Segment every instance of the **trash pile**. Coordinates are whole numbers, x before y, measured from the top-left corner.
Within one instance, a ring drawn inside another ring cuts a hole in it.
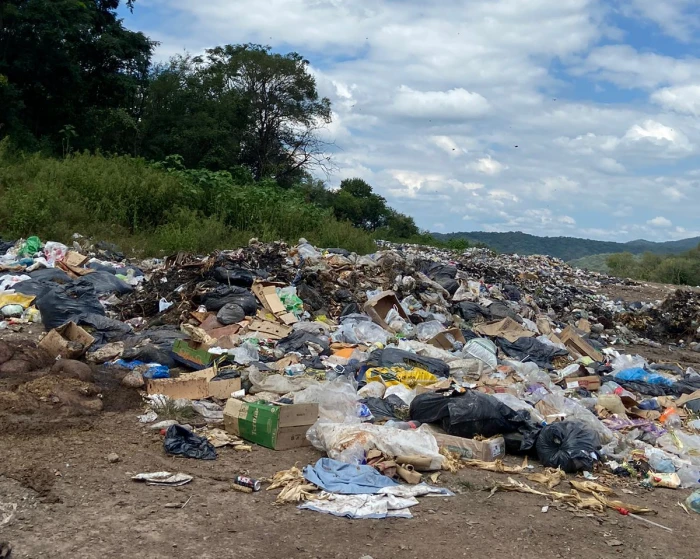
[[[167,258],[130,263],[116,247],[76,236],[72,247],[35,238],[0,245],[0,328],[19,330],[28,323],[42,323],[47,332],[38,346],[51,360],[80,360],[106,369],[128,387],[142,391],[148,410],[138,419],[163,432],[165,453],[214,461],[221,447],[250,452],[252,443],[279,451],[311,445],[328,455],[313,465],[278,472],[268,489],[281,489],[277,502],[294,502],[304,509],[353,518],[408,517],[419,496],[451,496],[449,490],[436,487],[439,471],[471,467],[520,475],[547,488],[539,490],[513,478],[492,490],[536,493],[573,508],[650,513],[612,499],[598,479],[619,477],[649,487],[700,489],[700,373],[673,363],[654,363],[623,351],[627,343],[699,348],[700,307],[698,294],[680,290],[664,301],[640,304],[611,300],[599,292],[604,285],[631,282],[571,268],[559,260],[540,256],[496,255],[483,248],[458,253],[417,246],[380,243],[377,253],[361,256],[339,249],[317,249],[302,239],[296,247],[252,240],[248,247],[201,257],[183,253]],[[189,483],[186,474],[156,472],[137,476],[136,480],[163,485]],[[0,375],[12,373],[16,355],[0,350]],[[568,475],[583,475],[568,493],[553,491]],[[260,489],[257,481],[242,477],[235,485],[243,493]],[[505,456],[523,456],[524,466],[507,466]],[[545,471],[534,475],[526,460],[539,460]],[[688,496],[687,507],[698,512],[698,493]],[[190,421],[159,418],[189,411]]]

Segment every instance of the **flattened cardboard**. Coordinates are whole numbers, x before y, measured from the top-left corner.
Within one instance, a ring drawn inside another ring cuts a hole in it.
[[[185,373],[176,378],[164,379],[146,379],[146,389],[148,394],[163,394],[173,399],[182,398],[193,400],[198,400],[212,397],[223,400],[230,398],[231,393],[241,389],[241,378],[236,378],[221,380],[213,380],[217,374],[215,368],[210,368],[192,373]]]
[[[536,334],[522,326],[510,317],[507,317],[499,321],[478,325],[473,330],[485,336],[494,337],[501,337],[506,339],[512,343],[523,337],[531,337],[536,336]]]
[[[377,324],[386,330],[390,330],[389,325],[384,321],[387,315],[394,307],[398,313],[404,320],[408,321],[409,317],[405,312],[398,299],[393,291],[385,291],[368,300],[364,306],[365,313]]]
[[[256,281],[253,285],[251,289],[265,309],[272,313],[274,316],[284,324],[289,325],[295,324],[298,320],[293,313],[287,312],[286,308],[278,296],[276,291],[277,287],[284,287],[284,284],[269,282]]]
[[[73,322],[69,322],[61,326],[50,331],[39,344],[39,347],[45,350],[54,358],[58,357],[74,359],[84,354],[90,346],[94,343],[95,339],[86,331]]]
[[[564,345],[569,349],[572,350],[582,356],[586,355],[595,361],[599,362],[603,361],[603,357],[601,353],[596,350],[575,332],[572,326],[567,326],[559,337]]]
[[[67,265],[73,267],[81,267],[88,261],[88,257],[81,254],[75,251],[69,250],[64,257],[63,262]]]
[[[567,389],[583,388],[590,391],[595,391],[599,389],[601,385],[601,380],[599,376],[585,376],[587,377],[570,378],[564,379]]]
[[[318,404],[301,404],[286,406],[279,406],[257,402],[249,403],[232,398],[228,400],[224,412],[224,423],[226,431],[233,435],[239,436],[251,442],[276,450],[284,450],[311,445],[305,436],[308,429],[318,418]]]
[[[248,327],[248,331],[258,332],[264,334],[269,338],[274,339],[281,339],[287,336],[292,332],[292,328],[273,322],[265,320],[254,319]]]
[[[466,341],[460,329],[458,328],[452,328],[438,334],[428,341],[428,343],[436,347],[450,351],[455,348],[448,338],[449,334],[458,342],[465,344]]]

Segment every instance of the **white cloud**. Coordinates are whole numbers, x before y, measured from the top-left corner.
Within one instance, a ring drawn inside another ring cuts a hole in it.
[[[558,220],[560,223],[573,226],[574,225],[576,225],[576,220],[572,217],[564,215],[564,216],[559,217]]]
[[[654,92],[651,97],[651,100],[665,108],[674,111],[695,116],[700,116],[700,85],[696,84],[682,86],[670,87]]]
[[[448,136],[433,136],[429,138],[435,145],[450,155],[456,157],[461,155],[467,152],[467,150],[459,147],[455,141]]]
[[[697,11],[693,12],[693,8],[697,7],[695,0],[627,0],[622,4],[627,13],[649,20],[657,24],[663,32],[681,41],[690,41],[693,37],[693,31],[700,27],[700,21]]]
[[[505,167],[500,163],[489,156],[481,158],[476,161],[468,166],[475,171],[484,174],[493,176],[499,174],[503,171]]]
[[[661,144],[668,143],[674,147],[686,150],[692,149],[691,148],[688,138],[681,132],[656,121],[649,119],[640,124],[633,125],[627,132],[624,137],[625,140],[638,141],[642,140],[649,141],[655,144]]]
[[[672,226],[672,222],[666,218],[661,216],[658,216],[646,222],[651,226],[663,228],[667,228]]]
[[[675,187],[667,187],[663,189],[662,193],[667,197],[673,201],[679,201],[686,197],[685,194]]]
[[[446,91],[417,91],[407,86],[402,85],[399,89],[391,108],[394,113],[404,117],[420,119],[454,120],[478,118],[485,115],[490,109],[488,101],[480,94],[468,91],[462,88],[457,88]]]
[[[597,166],[600,170],[607,173],[616,174],[622,174],[626,172],[626,168],[614,159],[607,157],[603,157],[598,161]]]

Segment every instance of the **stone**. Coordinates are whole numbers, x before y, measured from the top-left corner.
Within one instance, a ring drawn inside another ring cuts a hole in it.
[[[121,460],[120,459],[119,455],[113,452],[109,454],[106,456],[108,463],[113,464],[117,463]]]

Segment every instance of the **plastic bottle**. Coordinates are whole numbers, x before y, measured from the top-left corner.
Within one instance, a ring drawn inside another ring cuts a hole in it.
[[[685,503],[687,507],[695,512],[700,514],[700,490],[696,490],[686,499]]]
[[[386,427],[403,430],[412,430],[420,428],[421,423],[413,420],[409,421],[399,421],[391,420],[385,423]]]

